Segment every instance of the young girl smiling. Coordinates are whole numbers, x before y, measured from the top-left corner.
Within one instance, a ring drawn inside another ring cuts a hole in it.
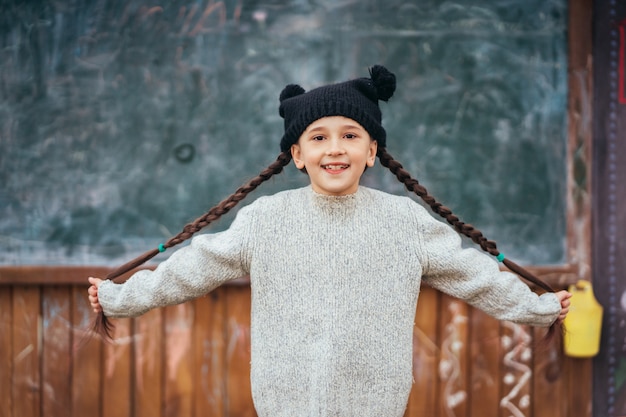
[[[306,91],[297,85],[288,85],[280,95],[280,115],[284,118],[285,130],[278,159],[257,177],[157,249],[125,265],[105,279],[90,278],[89,299],[100,320],[100,331],[106,328],[104,317],[135,317],[157,307],[180,303],[203,295],[227,281],[249,275],[252,295],[251,332],[251,379],[254,404],[259,417],[294,416],[403,416],[412,384],[413,321],[422,282],[487,312],[497,319],[556,329],[567,313],[570,295],[565,291],[536,294],[513,274],[501,271],[492,257],[475,249],[462,248],[459,232],[470,237],[477,245],[515,271],[548,290],[548,286],[500,254],[495,244],[439,203],[385,151],[386,137],[378,102],[388,100],[395,90],[395,76],[380,65],[370,69],[370,76]],[[177,251],[153,271],[141,270],[121,285],[110,280],[139,265],[156,254],[183,241],[228,211],[259,185],[281,170],[291,161],[310,178],[310,186],[260,198],[240,210],[228,231],[194,237],[189,245]],[[375,157],[453,227],[433,219],[423,207],[407,197],[396,196],[358,185],[364,171],[375,164]]]

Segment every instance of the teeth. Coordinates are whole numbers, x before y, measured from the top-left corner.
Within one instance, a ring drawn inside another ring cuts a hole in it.
[[[344,169],[348,168],[348,165],[325,165],[324,167],[327,169],[335,170],[340,169]]]

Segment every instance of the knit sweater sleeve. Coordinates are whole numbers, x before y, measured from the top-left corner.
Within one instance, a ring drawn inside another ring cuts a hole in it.
[[[193,238],[189,245],[177,250],[166,260],[159,264],[155,270],[141,270],[130,277],[126,282],[119,284],[108,281],[102,282],[98,290],[98,297],[105,315],[109,317],[136,317],[154,308],[181,303],[205,294],[227,281],[247,275],[249,271],[248,252],[251,222],[250,205],[240,211],[228,230],[217,233],[199,235]]]
[[[422,221],[423,247],[427,260],[422,279],[429,285],[445,293],[458,298],[500,320],[505,320],[534,326],[547,327],[555,321],[561,310],[560,303],[554,293],[547,293],[538,296],[514,274],[499,269],[497,262],[488,255],[473,248],[462,248],[460,235],[447,225],[428,216]]]

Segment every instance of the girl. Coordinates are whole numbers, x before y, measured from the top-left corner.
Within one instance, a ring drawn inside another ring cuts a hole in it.
[[[395,76],[380,65],[370,69],[370,77],[322,87],[306,92],[298,85],[288,85],[281,93],[279,111],[285,126],[279,158],[259,176],[155,250],[120,268],[105,280],[90,278],[89,298],[94,311],[100,314],[99,330],[107,330],[106,317],[135,317],[157,307],[180,303],[205,294],[227,281],[249,274],[252,296],[251,339],[251,378],[253,399],[258,416],[403,416],[412,384],[412,344],[415,311],[421,282],[461,299],[501,320],[556,329],[568,311],[570,295],[564,291],[535,294],[513,274],[500,271],[496,262],[475,249],[462,249],[460,236],[444,223],[434,220],[423,207],[408,198],[392,195],[358,185],[365,168],[373,166],[377,157],[412,191],[424,199],[436,213],[512,269],[549,290],[545,284],[502,256],[493,243],[471,226],[464,223],[434,199],[385,151],[386,133],[382,126],[378,100],[386,101],[395,93]],[[240,211],[228,231],[198,236],[152,271],[142,269],[121,285],[110,280],[139,265],[159,252],[183,241],[233,207],[261,183],[282,170],[292,159],[297,168],[309,175],[310,186],[260,198]]]

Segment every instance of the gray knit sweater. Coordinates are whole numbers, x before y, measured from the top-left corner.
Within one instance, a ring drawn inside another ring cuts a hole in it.
[[[549,326],[560,313],[560,303],[554,294],[536,295],[513,274],[499,271],[497,262],[476,249],[461,249],[461,238],[449,226],[435,219],[421,206],[409,199],[362,187],[353,195],[336,197],[320,195],[307,187],[260,198],[240,211],[228,231],[196,236],[189,245],[176,251],[154,271],[139,271],[123,284],[103,282],[99,289],[99,300],[107,317],[131,317],[140,315],[152,308],[179,303],[203,295],[227,281],[250,274],[252,296],[251,339],[251,380],[254,403],[259,417],[328,416],[403,416],[412,384],[412,352],[414,317],[421,282],[466,301],[498,319],[539,326]]]

